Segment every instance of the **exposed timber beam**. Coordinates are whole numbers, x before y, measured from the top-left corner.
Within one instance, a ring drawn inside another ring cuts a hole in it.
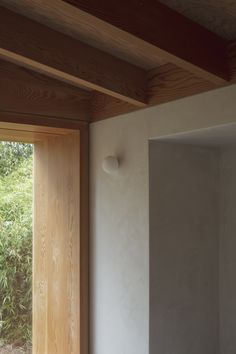
[[[217,88],[219,86],[209,81],[204,80],[189,72],[173,65],[174,64],[167,64],[153,70],[148,73],[148,105],[152,106],[168,102],[207,91]],[[91,120],[96,121],[105,119],[119,115],[125,114],[137,110],[137,107],[117,99],[109,97],[100,93],[94,93],[92,100],[92,109]]]
[[[205,80],[218,84],[228,80],[228,74],[226,56],[226,48],[227,42],[220,37],[155,0],[144,0],[146,1],[132,0],[128,1],[124,0],[105,0],[101,2],[101,0],[64,0],[64,2],[71,4],[77,9],[77,17],[82,19],[84,30],[87,22],[87,31],[97,30],[100,36],[107,38],[112,38],[123,43],[129,43],[133,50],[142,48],[150,54],[150,56],[158,55],[169,62],[174,64],[185,70],[189,71]]]
[[[89,117],[91,102],[91,93],[74,87],[31,71],[8,62],[0,61],[0,110],[4,115],[4,112],[18,113],[25,116],[29,115],[37,117],[38,125],[43,117],[61,118],[78,121],[88,121]]]
[[[194,22],[170,9],[156,0],[147,0],[143,1],[135,0],[126,1],[106,0],[102,1],[98,0],[21,0],[0,0],[3,5],[68,34],[79,37],[95,46],[109,49],[118,48],[118,52],[124,51],[137,54],[137,63],[139,62],[138,57],[145,53],[145,58],[152,58],[152,61],[169,62],[202,78],[217,84],[228,80],[228,74],[226,58],[226,41]]]
[[[20,118],[38,112],[39,116],[54,116],[76,121],[95,121],[131,112],[144,107],[156,105],[228,85],[236,82],[236,42],[228,43],[224,41],[223,45],[229,74],[229,81],[219,80],[212,80],[212,75],[208,76],[205,70],[195,73],[192,66],[186,70],[182,64],[166,64],[149,71],[145,71],[113,56],[91,47],[38,23],[0,7],[0,54],[2,49],[2,56],[12,54],[6,59],[24,67],[32,69],[36,72],[32,72],[8,63],[0,62],[0,112],[18,112]],[[121,30],[117,27],[96,17],[87,12],[60,0],[22,0],[23,3],[28,5],[24,8],[25,15],[29,15],[28,7],[37,8],[37,20],[48,24],[49,18],[46,13],[50,15],[50,25],[52,24],[54,11],[61,20],[65,19],[66,26],[70,24],[71,17],[75,28],[78,21],[78,28],[90,35],[96,34],[97,41],[100,37],[112,46],[112,41],[120,41],[120,46],[124,45],[125,50],[130,47],[133,51],[145,49],[155,56],[159,51],[155,49],[155,53],[150,51],[154,46],[132,35]],[[100,85],[93,92],[82,90],[77,80],[81,71],[89,79],[82,86],[89,90],[95,88],[89,86],[94,74]],[[142,87],[143,102],[130,99],[130,86],[135,91],[138,87]],[[79,49],[87,47],[88,52],[82,52],[82,65],[77,52],[68,44],[64,41],[79,43]],[[86,61],[89,57],[89,53],[100,53],[91,65],[86,66]],[[74,87],[38,74],[37,71],[79,87]],[[110,59],[101,68],[96,66],[102,56]],[[110,85],[109,78],[114,86],[109,93],[104,89],[104,82]],[[115,64],[119,62],[126,67],[123,71]],[[17,0],[7,0],[7,4],[18,4]],[[123,74],[126,85],[122,86],[120,79]],[[125,95],[117,94],[117,87],[122,90]],[[31,67],[31,62],[36,63],[36,67]],[[26,59],[35,56],[28,63]],[[60,39],[64,39],[60,48]],[[76,76],[71,75],[71,70]],[[86,6],[92,2],[88,1]],[[5,0],[0,0],[1,4]],[[132,68],[130,72],[127,68]]]
[[[148,72],[148,87],[147,92],[148,102],[148,106],[152,106],[168,102],[190,96],[218,88],[236,83],[236,41],[234,41],[227,44],[227,60],[229,68],[229,75],[230,81],[225,83],[215,84],[209,81],[203,79],[195,75],[172,64],[167,64]],[[132,105],[117,99],[109,97],[100,93],[94,93],[92,100],[92,109],[91,120],[96,121],[106,119],[111,117],[128,113],[135,111],[137,108]]]
[[[97,91],[111,96],[132,104],[138,107],[144,107],[146,104],[146,74],[144,70],[133,65],[72,38],[6,9],[0,6],[0,58],[12,62],[16,64],[79,87]]]
[[[236,83],[236,41],[227,42],[227,60],[229,71],[229,82],[227,82],[216,84],[202,79],[188,71],[182,69],[172,64],[167,64],[148,72],[148,87],[147,92],[148,102],[148,106],[152,106],[168,102],[190,96],[226,86]],[[132,105],[117,99],[109,97],[100,93],[95,93],[92,98],[92,106],[91,121],[97,121],[132,112],[138,109]]]

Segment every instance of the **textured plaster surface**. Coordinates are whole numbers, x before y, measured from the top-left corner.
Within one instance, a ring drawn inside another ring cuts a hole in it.
[[[153,140],[150,145],[150,291],[150,354],[162,353],[167,354],[219,354],[218,316],[219,300],[218,257],[219,227],[219,200],[218,196],[219,184],[219,156],[218,149],[202,148],[185,145],[159,143]]]
[[[149,296],[150,283],[149,278],[149,194],[148,150],[149,139],[154,139],[174,134],[194,131],[229,124],[236,123],[236,85],[229,87],[140,111],[105,121],[98,122],[91,125],[90,131],[90,264],[91,280],[90,284],[91,300],[91,337],[90,342],[92,354],[149,354],[149,342],[150,338],[149,319],[151,312]],[[102,170],[102,162],[105,156],[115,154],[120,158],[121,166],[116,175],[106,175]]]

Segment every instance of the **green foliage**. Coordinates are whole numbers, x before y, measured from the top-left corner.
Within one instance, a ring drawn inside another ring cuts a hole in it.
[[[26,144],[13,142],[0,142],[0,176],[4,176],[8,175],[12,172],[19,167],[20,163],[25,159],[27,159],[32,156],[33,148],[34,147],[30,144]]]
[[[31,341],[32,292],[32,145],[0,142],[0,339],[6,343],[15,343],[18,345],[23,345]]]

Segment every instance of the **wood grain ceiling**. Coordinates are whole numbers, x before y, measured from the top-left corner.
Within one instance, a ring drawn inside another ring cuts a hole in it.
[[[30,115],[34,114],[38,116],[39,120],[44,116],[70,119],[87,120],[87,114],[90,104],[90,93],[67,84],[52,79],[44,75],[17,66],[9,62],[4,61],[0,61],[0,112],[19,113],[26,115]]]
[[[114,0],[49,0],[0,0],[0,62],[0,71],[3,79],[0,85],[0,110],[7,112],[11,111],[29,114],[35,110],[40,114],[53,116],[53,108],[56,116],[90,122],[137,110],[141,108],[166,102],[234,83],[236,79],[236,42],[231,43],[155,0],[138,1]],[[3,92],[5,85],[7,89]]]

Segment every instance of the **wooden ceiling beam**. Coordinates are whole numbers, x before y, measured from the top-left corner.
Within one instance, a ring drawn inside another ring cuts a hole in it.
[[[172,64],[167,64],[149,71],[147,75],[148,79],[148,83],[147,96],[148,106],[152,106],[168,102],[190,96],[212,90],[218,88],[234,84],[236,83],[236,41],[232,41],[227,44],[227,61],[229,69],[229,82],[220,83],[216,84],[201,78]],[[117,99],[109,97],[100,93],[95,93],[92,98],[92,106],[91,121],[97,121],[132,112],[138,109],[132,105]]]
[[[14,113],[26,116],[37,113],[39,117],[46,116],[84,122],[100,120],[131,112],[146,106],[156,105],[228,85],[236,82],[236,42],[226,43],[226,60],[229,70],[229,81],[220,80],[216,83],[211,81],[207,75],[203,77],[178,65],[166,64],[147,72],[112,56],[91,47],[38,23],[0,7],[0,55],[9,61],[0,61],[0,112],[10,114]],[[107,36],[117,33],[116,40],[121,40],[123,31],[85,12],[66,3],[66,8],[75,9],[76,16],[83,12],[81,20],[85,29],[87,20],[93,18],[95,22],[90,22],[90,28],[96,29],[101,36],[104,29],[112,28],[111,34],[107,32]],[[86,88],[95,88],[89,86],[95,74],[100,86],[93,92],[81,89],[79,83],[81,73],[87,77]],[[74,87],[37,73],[38,71],[79,87]],[[109,80],[114,85],[108,95],[104,88],[104,82],[110,85]],[[105,57],[105,64],[101,67],[96,65]],[[138,43],[134,36],[133,51]],[[93,64],[86,66],[89,57]],[[138,100],[130,98],[137,94],[139,96]],[[141,41],[146,44],[147,51],[150,47],[147,42]],[[100,53],[94,60],[93,53]],[[9,62],[13,62],[23,67],[15,66]],[[62,1],[54,0],[54,3],[63,3]],[[118,90],[122,91],[123,95],[117,94]],[[78,48],[81,53],[81,58],[77,52]],[[35,71],[27,70],[22,67],[33,69]],[[74,50],[74,48],[78,42],[79,47]],[[87,52],[80,51],[86,47]],[[76,76],[71,75],[71,71]],[[124,76],[124,81],[120,80]]]
[[[12,62],[16,64],[66,82],[76,86],[100,92],[125,101],[139,107],[144,107],[146,104],[146,74],[144,70],[72,38],[6,9],[0,6],[0,58]]]
[[[31,71],[8,62],[2,61],[0,59],[0,112],[16,113],[38,117],[38,125],[43,117],[48,117],[88,122],[90,114],[91,104],[91,93],[74,87]]]
[[[122,43],[129,43],[133,51],[136,48],[141,48],[152,56],[159,56],[165,60],[178,66],[185,70],[189,71],[205,80],[218,84],[223,83],[229,79],[228,74],[226,58],[226,41],[220,37],[155,0],[147,0],[143,1],[137,0],[103,0],[64,0],[64,2],[71,4],[77,9],[77,14],[82,20],[83,29],[85,30],[87,21],[87,31],[90,32],[96,29],[100,36],[108,39],[109,36]]]
[[[175,100],[207,91],[217,88],[218,85],[200,78],[195,75],[172,64],[167,64],[148,72],[148,106],[152,106],[157,105]],[[92,106],[91,121],[97,121],[132,112],[137,110],[137,107],[117,99],[109,97],[100,93],[94,93],[92,100]]]

